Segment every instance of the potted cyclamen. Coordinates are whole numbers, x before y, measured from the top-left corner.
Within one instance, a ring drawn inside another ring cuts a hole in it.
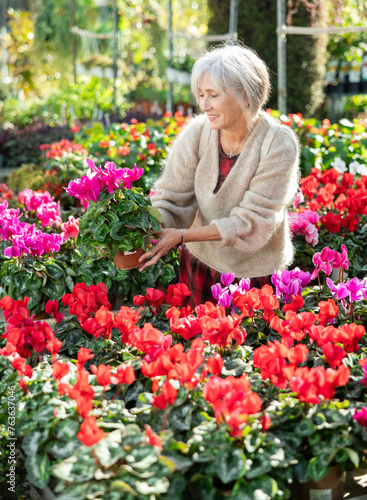
[[[160,230],[161,214],[151,204],[149,196],[145,195],[141,188],[133,187],[132,183],[140,178],[144,170],[135,165],[133,169],[123,168],[118,170],[113,162],[106,162],[104,168],[95,166],[92,160],[86,159],[89,167],[87,174],[70,182],[66,190],[71,195],[81,200],[89,202],[89,207],[79,220],[79,232],[76,244],[83,258],[99,259],[102,257],[113,258],[116,266],[125,269],[131,269],[139,266],[138,259],[144,251],[147,237]]]

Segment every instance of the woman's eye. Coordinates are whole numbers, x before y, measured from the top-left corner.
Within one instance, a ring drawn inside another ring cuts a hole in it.
[[[211,98],[215,98],[219,96],[217,95],[211,95]]]

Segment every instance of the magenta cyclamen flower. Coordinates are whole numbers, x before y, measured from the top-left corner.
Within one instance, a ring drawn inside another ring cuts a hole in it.
[[[86,175],[81,177],[70,182],[67,188],[64,189],[68,192],[68,194],[82,200],[86,200],[96,202],[98,201],[98,197],[102,189],[106,189],[107,192],[111,194],[115,190],[119,188],[122,183],[125,188],[130,189],[132,188],[132,183],[140,178],[144,171],[142,168],[137,168],[135,163],[133,170],[126,168],[116,169],[116,165],[112,162],[106,162],[104,170],[100,167],[96,167],[93,161],[87,158],[89,168]]]
[[[303,193],[301,189],[300,188],[293,202],[293,208],[295,209],[297,208],[299,204],[304,202],[304,197]]]
[[[41,222],[42,227],[49,226],[54,226],[52,225],[59,226],[62,221],[60,214],[60,202],[56,203],[57,202],[51,202],[43,204],[37,208],[36,212]]]
[[[40,206],[45,204],[54,203],[54,199],[49,192],[35,192],[31,189],[26,189],[20,192],[18,196],[18,201],[26,206],[28,211],[36,211]]]
[[[306,210],[303,212],[296,213],[290,212],[289,216],[289,220],[290,228],[293,234],[297,235],[298,234],[305,236],[305,240],[313,246],[315,246],[318,242],[319,234],[318,230],[316,226],[319,220],[319,215],[315,212],[311,210]]]
[[[332,262],[332,266],[334,269],[338,269],[343,267],[347,270],[349,267],[349,261],[347,257],[347,248],[342,243],[341,248],[342,252],[340,254],[336,251],[334,251],[334,257]]]
[[[64,241],[69,239],[69,237],[74,238],[78,237],[79,228],[79,224],[78,219],[75,219],[72,215],[68,217],[68,221],[64,223],[61,224],[62,236]]]
[[[367,365],[366,363],[363,367],[364,373],[365,371],[364,377],[360,382],[367,387]]]
[[[292,297],[301,293],[303,288],[310,282],[311,278],[310,273],[302,271],[298,268],[296,268],[290,271],[288,270],[279,271],[273,273],[271,280],[275,288],[275,293],[278,298],[282,298],[285,303],[292,302]]]
[[[326,282],[332,293],[334,298],[343,300],[348,297],[350,302],[360,301],[364,298],[367,298],[367,286],[366,280],[360,280],[356,277],[344,283],[342,282],[336,285],[335,285],[331,279],[327,278]],[[346,302],[343,302],[344,307]]]
[[[331,263],[334,258],[334,251],[328,247],[324,247],[322,251],[314,254],[313,258],[313,262],[316,267],[311,276],[311,280],[317,277],[320,270],[326,274],[330,275],[332,271],[332,267]]]
[[[144,171],[143,168],[137,168],[136,164],[135,164],[132,170],[126,168],[121,170],[124,170],[123,180],[123,184],[126,189],[132,189],[132,182],[137,181],[142,176]]]
[[[216,300],[218,300],[220,296],[223,291],[223,290],[220,284],[219,283],[215,283],[217,284],[211,286],[211,290],[213,298]]]
[[[7,200],[3,200],[5,201],[0,205],[0,239],[6,241],[10,239],[13,233],[13,228],[20,224],[19,217],[19,209],[8,209],[8,204]]]
[[[361,411],[358,412],[357,409],[353,417],[358,423],[360,425],[364,427],[367,427],[367,407],[362,407]]]
[[[218,299],[217,304],[218,302],[218,306],[225,306],[223,307],[228,308],[230,307],[232,302],[232,298],[228,291],[228,290],[224,289],[222,293]]]
[[[90,168],[87,172],[87,175],[83,176],[79,179],[74,180],[70,182],[68,186],[65,190],[72,196],[79,199],[86,199],[90,201],[96,202],[98,201],[98,197],[102,189],[102,188],[97,176],[97,172],[93,172]]]
[[[223,272],[221,275],[221,281],[224,286],[228,286],[229,284],[233,283],[234,279],[235,279],[235,275],[234,274],[229,272],[225,273]]]
[[[26,223],[22,223],[12,229],[15,229],[11,239],[12,246],[7,247],[4,251],[4,255],[11,257],[17,257],[23,254],[26,254],[36,256],[40,256],[46,253],[56,252],[59,250],[63,240],[61,234],[48,234],[36,229],[34,224],[30,225]]]
[[[116,170],[116,165],[112,162],[106,162],[104,167],[104,171],[100,170],[97,175],[102,188],[105,188],[110,194],[120,187],[120,183],[123,178],[125,169]],[[91,160],[87,160],[88,162],[93,163]]]

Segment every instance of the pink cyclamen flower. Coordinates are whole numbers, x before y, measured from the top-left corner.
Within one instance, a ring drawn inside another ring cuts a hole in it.
[[[121,182],[125,188],[130,189],[132,188],[132,183],[140,178],[144,171],[143,168],[137,168],[136,163],[133,169],[124,168],[120,169],[116,169],[116,165],[112,162],[106,162],[104,170],[100,167],[96,167],[93,161],[87,158],[87,161],[89,168],[86,175],[81,177],[70,182],[67,188],[64,189],[68,192],[68,194],[82,200],[86,200],[96,202],[98,201],[98,197],[102,189],[105,189],[110,194],[120,187]]]
[[[62,221],[60,213],[60,202],[56,203],[57,202],[51,202],[49,203],[45,203],[39,206],[36,211],[37,215],[41,222],[42,227],[47,226],[51,227],[60,225]]]
[[[299,204],[304,202],[304,197],[303,193],[301,189],[300,188],[293,202],[293,208],[295,209],[297,208]]]
[[[132,182],[137,181],[143,175],[144,169],[142,168],[137,168],[136,164],[134,164],[134,166],[132,170],[127,168],[121,170],[124,170],[123,183],[124,187],[128,189],[132,189]]]
[[[71,236],[71,238],[75,238],[78,236],[79,228],[79,224],[78,220],[73,217],[72,215],[68,217],[68,221],[64,223],[61,224],[62,236],[64,241],[68,240]]]
[[[296,213],[294,212],[290,212],[289,217],[289,223],[292,233],[296,235],[300,234],[305,236],[305,240],[313,246],[317,245],[319,238],[319,234],[317,226],[316,226],[319,220],[319,215],[315,212],[311,210],[306,210],[303,212]]]
[[[211,290],[213,298],[216,300],[218,300],[223,291],[222,287],[221,287],[220,283],[216,283],[216,284],[211,286]]]
[[[334,259],[334,250],[333,250],[326,246],[322,251],[314,254],[313,258],[313,262],[316,267],[311,276],[311,280],[317,277],[320,270],[326,274],[326,275],[330,275],[332,271],[332,267],[331,263]]]
[[[89,201],[98,202],[98,197],[102,189],[102,188],[97,175],[99,173],[90,169],[87,171],[87,175],[83,176],[79,179],[76,179],[70,182],[67,188],[63,188],[68,192],[68,194],[76,198],[81,199],[85,199]]]
[[[353,417],[358,423],[360,425],[364,427],[367,427],[367,407],[362,407],[361,411],[358,412],[357,409]]]
[[[228,308],[230,307],[232,302],[232,298],[228,291],[226,290],[224,290],[218,299],[218,306],[225,306],[223,307]]]
[[[0,205],[0,240],[4,240],[6,241],[10,239],[16,228],[20,223],[19,209],[9,209],[7,200],[3,200],[5,201]]]
[[[54,202],[54,199],[48,191],[42,192],[38,192],[40,191],[35,192],[31,189],[25,189],[19,193],[18,197],[18,201],[26,206],[28,211],[36,211],[41,205],[50,203]]]
[[[235,279],[235,275],[232,273],[228,272],[226,273],[222,273],[221,276],[221,281],[224,286],[228,286],[229,284],[233,283],[234,279]]]
[[[348,251],[347,253],[347,248],[342,243],[341,248],[342,252],[340,254],[336,251],[334,251],[334,257],[332,262],[332,266],[334,269],[338,269],[343,267],[347,270],[349,267],[349,261],[347,257]]]
[[[111,162],[106,162],[104,167],[104,171],[101,171],[98,176],[102,187],[106,189],[109,194],[113,193],[117,189],[119,189],[121,181],[123,182],[124,178],[126,175],[126,170],[130,170],[123,168],[117,170],[115,163]]]
[[[363,367],[364,373],[365,371],[364,378],[359,382],[362,382],[360,383],[367,387],[367,365],[366,363]]]
[[[309,272],[305,272],[299,269],[300,268],[296,268],[290,271],[288,270],[278,271],[273,273],[271,280],[275,288],[275,293],[278,298],[282,298],[284,302],[288,303],[292,301],[292,297],[301,293],[303,288],[310,282],[311,276]]]

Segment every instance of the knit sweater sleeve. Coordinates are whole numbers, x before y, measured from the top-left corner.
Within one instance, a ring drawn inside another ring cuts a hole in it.
[[[183,227],[186,228],[190,227],[194,219],[197,208],[197,203],[194,190],[194,185],[195,173],[199,159],[198,158],[198,151],[202,128],[204,121],[200,116],[191,120],[185,127],[183,131],[176,140],[168,156],[164,170],[154,186],[155,192],[151,197],[152,204],[161,212],[163,220],[164,227],[177,228]]]
[[[240,204],[232,209],[229,217],[210,221],[217,226],[221,239],[217,244],[218,247],[232,246],[245,253],[252,253],[258,251],[270,240],[277,229],[284,221],[286,217],[286,208],[292,201],[298,189],[299,172],[298,165],[298,145],[296,137],[291,130],[281,127],[276,133],[268,153],[259,163],[258,167]]]

